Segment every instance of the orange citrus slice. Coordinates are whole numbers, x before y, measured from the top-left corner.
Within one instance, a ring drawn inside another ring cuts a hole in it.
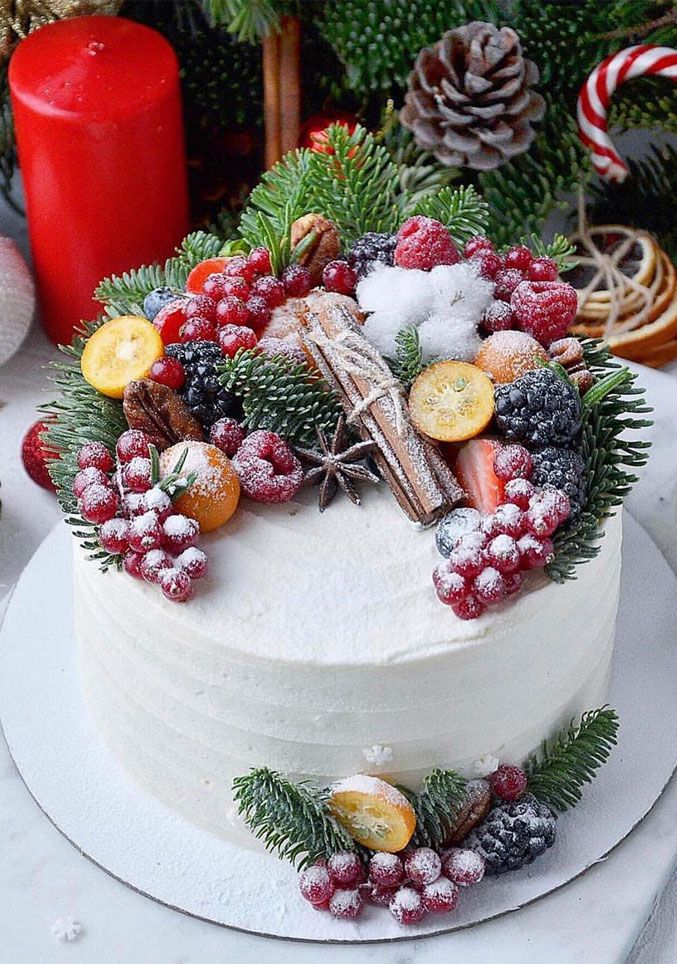
[[[139,316],[127,315],[109,320],[93,333],[86,345],[81,358],[81,370],[86,381],[99,392],[111,398],[122,398],[126,386],[131,382],[147,376],[153,363],[165,353],[161,336],[150,321]]]
[[[405,796],[393,786],[380,778],[359,774],[347,778],[334,785],[328,801],[329,811],[354,839],[369,849],[394,853],[400,851],[409,843],[416,827],[416,817],[412,806]]]
[[[163,477],[171,472],[186,451],[186,457],[180,470],[183,477],[195,472],[196,479],[190,488],[173,503],[179,512],[194,519],[199,523],[201,532],[212,531],[227,522],[236,510],[240,495],[240,485],[239,478],[231,462],[223,452],[213,445],[197,441],[187,441],[178,443],[162,452],[160,459],[160,472]]]
[[[185,287],[187,292],[194,294],[203,294],[203,284],[210,275],[216,273],[221,273],[230,259],[227,257],[214,257],[200,262],[192,269],[187,278]]]
[[[413,423],[418,430],[431,438],[446,442],[464,441],[477,435],[489,424],[494,412],[494,390],[490,378],[476,366],[465,362],[453,361],[441,361],[431,365],[418,376],[410,390],[409,407]]]

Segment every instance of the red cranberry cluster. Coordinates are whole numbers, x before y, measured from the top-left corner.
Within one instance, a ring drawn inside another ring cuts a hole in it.
[[[439,600],[449,606],[459,618],[467,620],[479,617],[488,606],[499,603],[520,590],[526,571],[545,566],[553,555],[552,534],[570,515],[570,503],[567,495],[553,486],[536,487],[529,480],[533,467],[532,455],[519,444],[496,447],[493,468],[496,478],[505,486],[502,501],[493,513],[483,513],[473,508],[455,509],[439,523],[436,538],[438,550],[446,557],[433,571],[433,581]]]
[[[181,602],[191,598],[194,581],[205,575],[207,568],[207,556],[196,546],[201,530],[196,521],[175,511],[170,494],[153,479],[150,440],[142,431],[128,430],[118,438],[115,460],[103,443],[90,441],[78,451],[77,461],[80,470],[74,478],[72,490],[78,501],[78,507],[83,518],[98,527],[99,542],[106,552],[122,557],[122,566],[128,574],[159,585],[164,595],[170,600]]]
[[[398,923],[406,926],[420,922],[427,913],[448,913],[454,910],[458,901],[461,887],[477,883],[484,877],[484,859],[472,851],[461,848],[446,849],[439,852],[427,847],[411,848],[402,854],[378,852],[371,857],[366,872],[357,854],[347,851],[334,854],[327,861],[319,860],[300,874],[300,889],[303,896],[318,910],[327,910],[338,919],[355,919],[362,911],[365,903],[387,908]]]

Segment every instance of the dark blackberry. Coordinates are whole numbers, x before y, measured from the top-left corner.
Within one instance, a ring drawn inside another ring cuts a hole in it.
[[[541,446],[571,446],[581,429],[581,403],[578,391],[572,384],[547,367],[528,371],[514,382],[497,385],[495,389],[495,411],[498,428],[506,438]]]
[[[547,446],[541,449],[533,451],[532,456],[534,466],[531,478],[532,483],[539,486],[549,484],[566,493],[571,505],[571,519],[576,519],[580,514],[585,504],[587,489],[586,473],[584,460],[578,452],[571,450]]]
[[[225,357],[219,345],[214,342],[203,340],[198,340],[180,344],[171,344],[166,347],[166,354],[178,360],[184,368],[185,382],[179,393],[190,410],[206,429],[222,417],[230,417],[239,420],[242,414],[241,406],[237,397],[223,387],[218,378],[219,367],[224,363]]]
[[[498,875],[519,869],[529,863],[553,845],[556,835],[556,819],[547,805],[538,802],[532,794],[525,794],[522,798],[511,803],[502,803],[493,807],[483,822],[468,835],[463,842],[463,846],[476,852],[486,860],[486,875]]]
[[[355,271],[359,280],[377,263],[393,266],[394,260],[394,253],[398,238],[392,234],[368,232],[356,241],[348,254],[348,262]]]

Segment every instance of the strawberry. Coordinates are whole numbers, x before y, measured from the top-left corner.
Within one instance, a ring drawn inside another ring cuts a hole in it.
[[[474,438],[464,444],[460,451],[455,464],[455,469],[459,482],[466,492],[468,504],[486,514],[492,514],[505,500],[505,492],[504,483],[497,476],[494,470],[494,457],[501,444],[493,439]]]

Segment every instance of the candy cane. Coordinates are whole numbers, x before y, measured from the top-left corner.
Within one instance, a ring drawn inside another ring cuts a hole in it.
[[[607,131],[607,112],[612,94],[624,81],[640,76],[653,75],[666,77],[677,82],[677,49],[649,44],[639,44],[625,49],[608,57],[594,69],[580,90],[577,109],[579,139],[592,150],[592,164],[601,176],[611,181],[622,182],[628,174],[628,168],[614,148]]]

